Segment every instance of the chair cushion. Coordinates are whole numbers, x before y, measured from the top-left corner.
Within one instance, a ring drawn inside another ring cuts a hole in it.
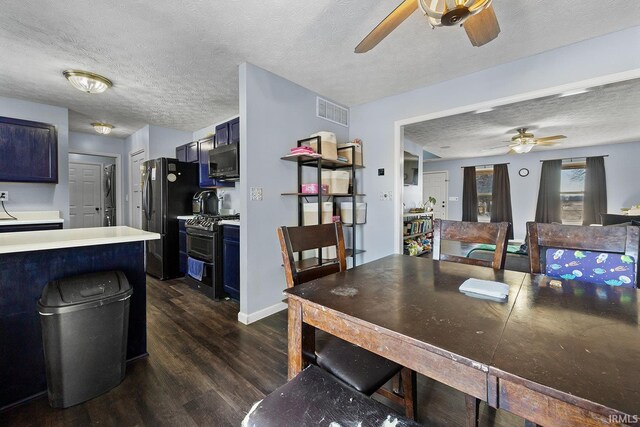
[[[274,427],[289,426],[310,427],[336,425],[345,426],[379,427],[385,425],[400,427],[417,427],[421,425],[396,414],[384,405],[344,385],[318,367],[311,365],[286,384],[277,389],[255,405],[246,416],[242,423],[242,427]]]
[[[318,365],[358,391],[367,395],[371,395],[403,368],[396,363],[384,358],[346,341],[327,334],[328,337],[316,339],[316,361]]]
[[[546,275],[560,278],[614,286],[635,287],[636,281],[636,270],[634,257],[621,254],[562,249],[549,247],[546,251]]]
[[[601,213],[601,222],[603,226],[623,223],[633,221],[640,221],[640,216],[636,215],[627,215],[617,214]]]

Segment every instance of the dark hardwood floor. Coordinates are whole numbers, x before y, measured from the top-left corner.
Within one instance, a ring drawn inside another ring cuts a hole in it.
[[[147,290],[148,316],[148,358],[130,363],[127,367],[127,376],[121,385],[98,398],[64,410],[49,407],[46,395],[0,414],[0,426],[238,426],[252,404],[286,382],[287,364],[286,310],[248,326],[240,324],[237,320],[238,304],[233,301],[215,302],[192,290],[180,280],[161,282],[149,277]],[[418,387],[419,421],[424,424],[438,426],[465,425],[463,395],[449,387],[419,376]],[[481,425],[496,425],[501,426],[522,425],[522,419],[501,411],[497,412],[481,405]]]

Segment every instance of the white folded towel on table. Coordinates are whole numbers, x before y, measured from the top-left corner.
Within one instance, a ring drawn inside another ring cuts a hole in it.
[[[469,278],[459,288],[459,290],[467,295],[475,297],[497,299],[503,300],[507,298],[509,293],[509,287],[507,284],[499,282]]]

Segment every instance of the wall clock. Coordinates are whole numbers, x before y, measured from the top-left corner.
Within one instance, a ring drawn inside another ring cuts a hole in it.
[[[525,177],[529,175],[529,170],[526,168],[521,168],[518,173],[521,177]]]

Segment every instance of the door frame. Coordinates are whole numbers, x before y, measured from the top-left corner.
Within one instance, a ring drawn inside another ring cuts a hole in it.
[[[123,181],[122,158],[121,154],[77,149],[69,149],[69,154],[91,155],[105,157],[114,158],[116,166],[116,174],[117,178],[116,185],[116,192],[119,196],[117,198],[116,215],[117,221],[120,225],[124,225],[123,216],[123,205],[124,201],[123,186],[124,182]]]
[[[132,200],[133,190],[133,183],[132,164],[133,166],[132,158],[140,154],[143,154],[143,161],[149,160],[146,157],[146,150],[143,148],[135,150],[129,152],[129,182],[128,189],[129,217],[129,221],[128,225],[132,226],[133,222],[134,212],[134,204]],[[142,220],[140,217],[140,223],[142,226]]]
[[[448,219],[448,214],[449,202],[448,197],[449,191],[448,193],[449,177],[449,171],[447,170],[441,170],[437,171],[429,171],[423,172],[422,181],[423,179],[423,196],[424,194],[424,181],[425,175],[429,174],[444,173],[445,175],[445,184],[446,182],[445,191],[445,218],[443,219]]]
[[[70,161],[69,160],[68,165],[74,164],[77,165],[85,165],[98,166],[100,174],[99,180],[100,194],[100,227],[104,226],[105,209],[104,208],[104,188],[103,184],[104,176],[104,165],[100,163],[82,161],[78,162]],[[105,157],[111,157],[109,156],[102,156]],[[74,154],[79,154],[77,153],[71,153]]]

